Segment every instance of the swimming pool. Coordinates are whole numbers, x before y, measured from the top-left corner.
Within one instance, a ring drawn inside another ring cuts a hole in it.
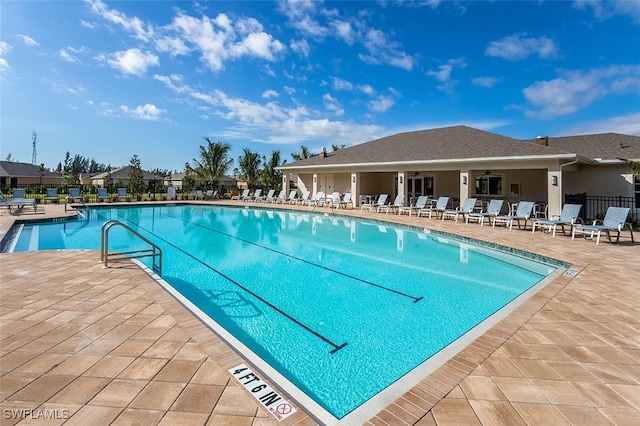
[[[337,216],[300,212],[203,206],[164,205],[148,207],[97,208],[91,210],[88,219],[24,226],[13,248],[17,251],[40,249],[98,249],[100,225],[109,219],[120,220],[161,246],[164,252],[163,277],[166,281],[288,381],[336,419],[343,419],[507,304],[564,266],[498,251],[442,234],[427,234],[419,230]],[[137,247],[136,241],[114,230],[112,249]],[[311,413],[322,419],[324,414]]]

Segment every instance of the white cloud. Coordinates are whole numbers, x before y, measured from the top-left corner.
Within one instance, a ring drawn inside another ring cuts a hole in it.
[[[267,99],[271,98],[275,98],[279,97],[279,95],[277,91],[273,90],[267,90],[263,92],[262,97],[262,98]]]
[[[523,90],[524,96],[534,108],[527,111],[528,116],[547,118],[570,114],[608,95],[633,93],[640,96],[640,66],[623,66],[613,65],[608,67],[598,68],[587,71],[566,71],[560,72],[561,76],[552,80],[536,82]]]
[[[358,85],[357,88],[362,92],[370,96],[373,96],[375,93],[375,89],[369,85],[365,84],[363,85]]]
[[[149,25],[145,25],[138,17],[131,18],[127,17],[124,13],[110,8],[100,0],[85,0],[90,6],[91,11],[97,14],[109,22],[122,26],[127,31],[133,34],[134,37],[141,40],[146,41],[150,40],[154,34],[153,28]]]
[[[623,116],[615,117],[603,120],[581,123],[574,127],[563,132],[563,135],[594,134],[603,133],[616,133],[640,136],[640,111]]]
[[[369,105],[372,110],[378,112],[385,112],[393,106],[395,102],[391,96],[380,95],[377,99],[370,101]]]
[[[162,114],[166,113],[166,110],[161,109],[152,104],[147,104],[139,106],[132,109],[125,105],[121,105],[120,108],[124,115],[132,118],[149,121],[157,121],[162,118]]]
[[[455,68],[466,68],[467,64],[462,58],[455,58],[447,61],[447,63],[440,65],[437,70],[429,70],[427,73],[428,76],[431,76],[443,84],[437,86],[437,88],[447,93],[451,93],[453,89],[458,82],[450,77]]]
[[[86,27],[84,28],[94,29],[98,27],[98,24],[94,22],[89,22],[81,19],[80,22],[81,26]]]
[[[543,36],[535,38],[531,37],[527,38],[525,34],[516,34],[506,37],[498,41],[491,41],[485,52],[487,56],[503,58],[509,60],[523,60],[534,54],[543,59],[556,57],[557,53],[557,48],[553,40],[547,37]]]
[[[404,52],[397,50],[399,44],[395,42],[390,41],[385,33],[376,29],[369,29],[364,38],[363,43],[369,54],[362,54],[358,55],[360,59],[367,63],[374,64],[387,64],[408,70],[412,70],[415,62],[414,58]]]
[[[75,48],[68,46],[67,48],[63,48],[59,50],[59,56],[64,60],[68,62],[81,62],[79,58],[76,55],[79,53],[84,53],[88,50],[83,47],[79,48]]]
[[[338,100],[329,94],[325,94],[324,96],[323,94],[323,101],[326,109],[333,112],[336,116],[340,116],[344,115],[344,110]]]
[[[500,82],[500,79],[499,79],[495,77],[490,77],[486,76],[484,77],[477,77],[472,79],[472,83],[477,86],[489,88],[493,88],[496,84]]]
[[[300,40],[291,40],[289,44],[291,50],[299,54],[304,57],[308,57],[310,52],[310,47],[308,42],[304,39]]]
[[[12,49],[12,46],[5,42],[0,40],[0,71],[5,71],[10,68],[10,67],[7,60],[6,59],[2,57],[4,55]]]
[[[332,86],[334,90],[345,90],[349,91],[353,90],[353,84],[350,82],[346,80],[335,77],[332,78],[333,83]]]
[[[25,44],[29,46],[38,46],[39,44],[38,42],[31,37],[27,35],[21,34],[17,34],[18,37],[22,39]]]
[[[120,70],[123,74],[130,74],[138,76],[144,75],[149,67],[159,65],[159,61],[158,56],[149,52],[143,52],[136,48],[123,51],[116,52],[107,59],[107,63],[113,68]]]
[[[596,17],[602,20],[608,19],[618,15],[626,15],[632,18],[633,22],[640,23],[640,1],[635,0],[617,1],[587,0],[575,0],[574,5],[577,8],[582,10],[591,9]]]

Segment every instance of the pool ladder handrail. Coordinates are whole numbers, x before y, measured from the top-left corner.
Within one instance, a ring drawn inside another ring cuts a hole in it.
[[[152,266],[153,272],[160,276],[162,275],[162,252],[161,248],[125,224],[117,220],[109,220],[102,225],[101,230],[101,261],[104,262],[104,267],[107,268],[109,263],[110,257],[112,261],[149,257],[153,257]],[[109,230],[115,226],[120,226],[133,235],[152,247],[148,249],[109,253],[108,248]]]
[[[89,207],[81,197],[80,202],[84,208],[85,208],[87,213],[89,213]],[[65,200],[65,212],[67,212],[67,207],[70,203],[69,201],[70,197],[66,197]],[[73,209],[76,210],[84,219],[84,215],[80,211],[75,208]],[[87,219],[89,216],[89,214],[87,214]]]

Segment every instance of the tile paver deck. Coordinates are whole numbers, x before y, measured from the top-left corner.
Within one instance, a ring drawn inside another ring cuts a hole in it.
[[[139,268],[130,262],[103,270],[97,251],[48,251],[0,255],[0,424],[46,422],[50,424],[119,424],[312,425],[318,423],[301,408],[284,422],[276,422],[226,371],[245,361]],[[542,254],[571,263],[580,272],[574,277],[558,277],[516,310],[387,407],[371,415],[368,425],[521,424],[525,425],[640,424],[640,243],[632,245],[625,234],[618,245],[557,236],[498,228],[431,219],[371,213],[354,209],[339,213],[396,222],[459,234]],[[15,220],[65,215],[62,206],[47,205],[44,211],[16,216],[0,215],[0,238]],[[56,419],[36,419],[37,415],[55,415]]]

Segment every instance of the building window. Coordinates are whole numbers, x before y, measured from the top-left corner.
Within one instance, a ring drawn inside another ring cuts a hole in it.
[[[640,208],[640,178],[636,174],[634,177],[634,181],[635,201],[635,206],[636,208]]]
[[[475,195],[499,196],[503,196],[503,180],[502,176],[477,176],[475,179]]]

